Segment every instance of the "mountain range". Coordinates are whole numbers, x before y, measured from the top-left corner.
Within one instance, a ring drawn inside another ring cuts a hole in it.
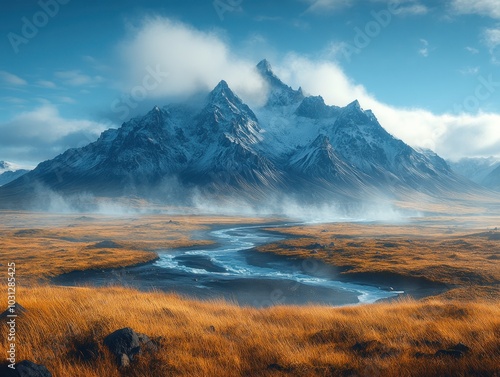
[[[315,202],[374,200],[379,197],[395,198],[413,193],[443,196],[450,192],[463,192],[480,189],[474,183],[454,173],[443,159],[431,151],[418,151],[388,133],[380,124],[372,111],[363,109],[357,100],[344,107],[328,106],[320,96],[308,96],[302,89],[294,90],[278,78],[267,61],[263,60],[255,67],[268,86],[267,101],[264,106],[252,109],[236,95],[225,81],[221,81],[207,96],[202,105],[188,101],[154,108],[148,113],[125,122],[120,128],[106,130],[96,141],[81,148],[71,149],[51,160],[40,163],[34,170],[0,188],[0,206],[20,197],[29,198],[41,190],[49,189],[63,195],[82,193],[108,197],[129,196],[152,198],[170,203],[190,205],[194,196],[206,198],[241,198],[252,203],[286,196],[300,202]]]
[[[4,185],[20,177],[30,170],[23,169],[17,165],[6,161],[0,161],[0,186]]]
[[[457,161],[449,161],[448,163],[453,170],[480,185],[495,190],[500,191],[500,158],[489,157],[491,158],[464,158]]]

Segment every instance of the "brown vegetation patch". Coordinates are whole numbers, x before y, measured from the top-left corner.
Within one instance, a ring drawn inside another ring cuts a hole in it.
[[[405,277],[424,278],[430,281],[446,284],[451,288],[473,284],[492,288],[500,284],[500,265],[498,261],[500,254],[500,245],[495,238],[500,232],[490,231],[473,233],[468,225],[456,226],[452,234],[448,233],[449,225],[443,225],[442,220],[425,219],[412,221],[409,225],[353,224],[336,223],[271,229],[279,232],[292,235],[293,239],[260,247],[259,251],[300,259],[317,259],[329,265],[341,268],[341,275],[378,273],[394,274]],[[310,253],[312,245],[316,253]]]
[[[12,261],[16,263],[17,277],[24,282],[50,278],[64,273],[94,269],[118,268],[147,262],[156,259],[156,250],[211,244],[212,240],[192,239],[193,232],[205,229],[214,224],[227,224],[257,222],[265,220],[218,217],[149,215],[142,215],[117,217],[93,215],[94,217],[71,215],[1,211],[2,221],[0,225],[0,266],[5,266]]]

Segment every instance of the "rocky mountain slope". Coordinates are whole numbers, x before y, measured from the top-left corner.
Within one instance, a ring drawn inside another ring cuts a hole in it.
[[[423,192],[433,195],[441,195],[450,191],[462,191],[476,188],[471,182],[455,174],[441,158],[433,153],[419,152],[392,136],[383,128],[371,110],[363,110],[357,100],[344,107],[328,106],[320,96],[306,96],[301,89],[295,90],[284,83],[274,74],[269,63],[264,60],[255,67],[268,85],[267,105],[257,109],[251,109],[233,92],[225,81],[221,81],[208,96],[202,107],[190,103],[174,104],[154,108],[147,114],[130,120],[117,129],[107,130],[94,142],[82,148],[69,150],[51,160],[43,162],[35,169],[0,189],[0,201],[48,188],[62,194],[89,193],[100,196],[115,196],[132,195],[165,200],[174,203],[189,204],[193,193],[215,197],[239,197],[258,202],[271,197],[290,196],[299,201],[324,201],[363,200],[368,197],[396,197],[402,192]]]

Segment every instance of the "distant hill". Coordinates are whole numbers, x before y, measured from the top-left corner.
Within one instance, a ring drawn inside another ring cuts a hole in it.
[[[465,158],[455,162],[450,161],[448,162],[450,166],[456,173],[460,174],[478,184],[494,190],[500,190],[500,158],[491,157],[489,158]]]

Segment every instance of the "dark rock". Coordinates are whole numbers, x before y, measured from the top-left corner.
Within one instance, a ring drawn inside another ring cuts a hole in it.
[[[125,354],[122,354],[118,356],[117,360],[119,367],[125,368],[129,366],[131,361],[129,357]]]
[[[104,343],[112,353],[116,356],[117,364],[121,367],[128,367],[136,355],[144,351],[158,351],[158,345],[150,339],[147,335],[138,333],[130,328],[124,328],[119,330],[118,330],[109,335],[104,339]]]
[[[37,364],[27,360],[24,360],[16,365],[16,368],[20,377],[52,377],[51,373],[48,370],[45,366]]]
[[[10,368],[6,365],[0,366],[0,376],[5,377],[52,377],[52,375],[45,366],[37,364],[27,360],[25,360],[20,362],[15,365],[15,369]]]
[[[208,331],[212,333],[215,333],[216,331],[215,327],[212,325],[210,327],[209,325]]]
[[[19,376],[16,369],[12,369],[10,368],[6,365],[0,365],[0,376],[5,377],[17,377]]]
[[[140,352],[141,345],[139,339],[138,335],[135,331],[130,328],[125,328],[116,331],[109,335],[104,339],[104,343],[113,354],[117,357],[117,361],[120,366],[124,366],[122,363],[122,355],[126,355],[129,359],[133,359],[134,356]]]
[[[138,333],[139,340],[141,344],[141,350],[154,352],[158,351],[158,342],[155,341],[151,339],[146,335],[144,334]]]

